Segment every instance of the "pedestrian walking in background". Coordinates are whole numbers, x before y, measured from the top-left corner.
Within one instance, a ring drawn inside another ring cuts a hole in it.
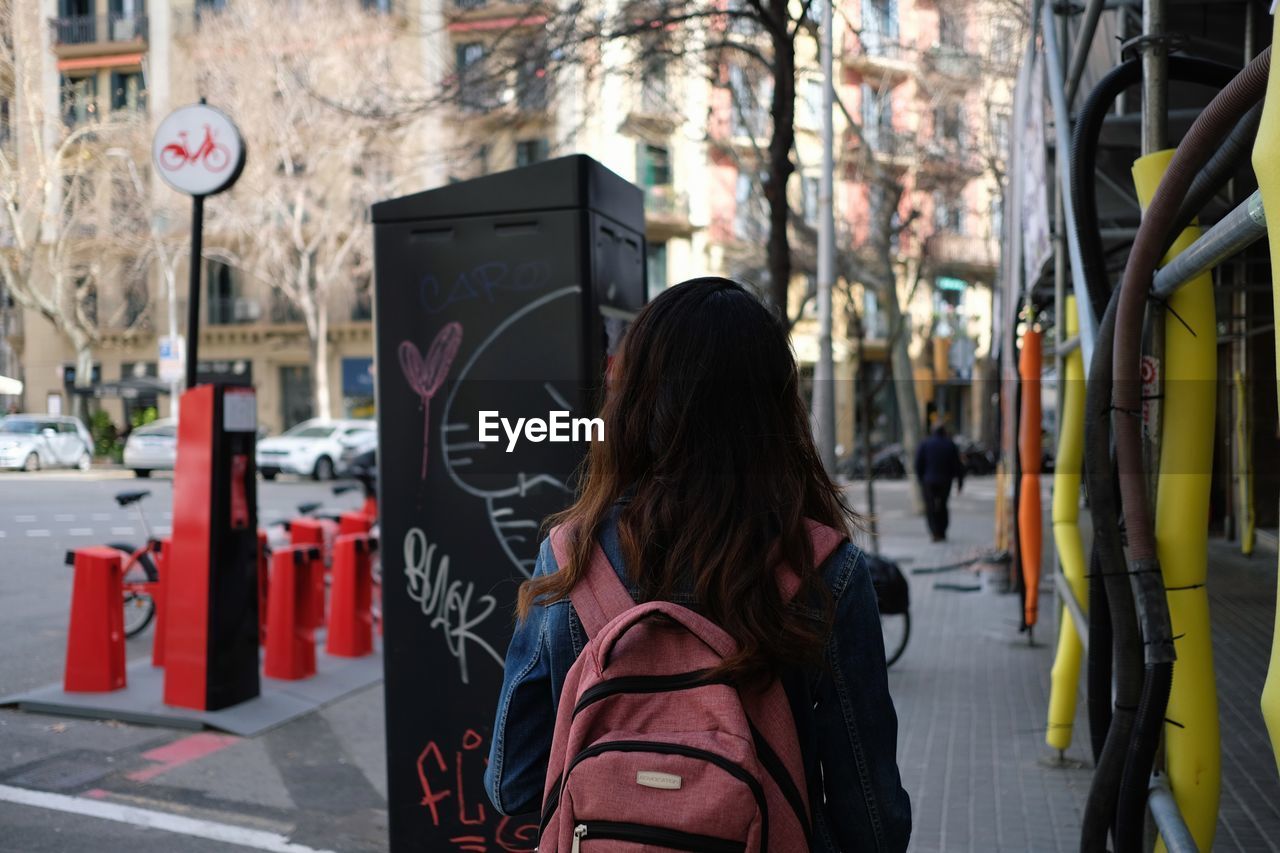
[[[847,536],[855,520],[816,452],[785,325],[743,286],[722,278],[700,278],[667,289],[638,314],[614,362],[603,408],[604,440],[592,443],[577,502],[559,516],[517,601],[518,624],[508,650],[485,780],[490,799],[504,815],[543,811],[540,850],[629,849],[736,849],[794,851],[906,850],[912,814],[896,763],[897,719],[888,688],[882,633],[867,560]]]
[[[915,464],[917,477],[922,489],[925,505],[927,523],[934,542],[945,542],[949,521],[948,503],[953,479],[957,484],[957,493],[963,488],[964,466],[957,446],[947,434],[944,426],[940,424],[920,445],[917,451]]]

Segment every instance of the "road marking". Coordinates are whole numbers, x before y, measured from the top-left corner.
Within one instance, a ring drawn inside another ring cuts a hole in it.
[[[28,529],[25,535],[29,538],[48,538],[51,534],[49,530],[45,529]]]
[[[5,531],[0,530],[0,538],[5,538],[7,534]]]
[[[14,515],[14,521],[18,523],[31,523],[37,521],[37,516],[33,515]]]
[[[111,528],[111,535],[134,535],[134,528],[130,526],[119,526]]]
[[[291,842],[287,837],[281,834],[199,819],[93,799],[0,785],[0,800],[31,807],[74,814],[192,837],[202,838],[271,853],[331,853]]]
[[[139,782],[147,782],[161,774],[231,746],[241,740],[239,737],[209,733],[201,733],[178,739],[168,744],[141,754],[142,758],[156,763],[151,766],[126,774],[129,779]]]
[[[67,535],[74,537],[89,536],[93,535],[93,530],[90,528],[72,528],[67,531]]]
[[[76,520],[76,516],[73,514],[56,514],[53,519],[58,522],[71,522]]]

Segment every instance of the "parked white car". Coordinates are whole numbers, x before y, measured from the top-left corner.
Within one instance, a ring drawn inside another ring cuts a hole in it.
[[[123,454],[124,466],[131,469],[137,477],[149,477],[154,470],[171,470],[175,467],[177,447],[177,421],[167,418],[158,420],[133,430],[126,441]]]
[[[375,422],[371,420],[332,420],[314,419],[301,423],[279,436],[264,439],[258,442],[256,454],[257,468],[265,479],[273,479],[281,473],[309,476],[317,480],[328,480],[333,478],[348,446],[362,444],[376,431]]]
[[[65,467],[89,470],[92,460],[93,442],[89,432],[79,420],[73,417],[57,415],[11,415],[0,419],[0,469],[35,471],[45,468]]]

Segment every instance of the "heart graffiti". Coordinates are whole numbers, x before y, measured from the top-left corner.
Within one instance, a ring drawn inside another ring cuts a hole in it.
[[[398,352],[401,369],[408,383],[422,400],[424,425],[421,478],[426,479],[430,431],[430,402],[443,383],[456,356],[462,340],[462,326],[457,322],[449,322],[437,333],[424,359],[414,342],[406,341],[401,342]]]

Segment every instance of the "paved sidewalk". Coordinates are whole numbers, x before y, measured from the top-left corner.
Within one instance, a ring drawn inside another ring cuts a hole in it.
[[[910,574],[912,569],[951,564],[990,548],[993,536],[994,481],[970,480],[963,494],[952,499],[950,542],[930,544],[923,519],[911,514],[906,482],[876,483],[882,554],[900,560],[911,581],[913,633],[903,658],[890,670],[890,685],[900,717],[899,762],[915,813],[912,851],[999,851],[1043,853],[1078,850],[1080,823],[1092,773],[1082,683],[1073,741],[1061,766],[1044,741],[1049,681],[1057,633],[1057,607],[1051,591],[1051,538],[1047,536],[1040,611],[1034,647],[1019,630],[1020,596],[998,592],[991,573]],[[1257,705],[1265,673],[1275,595],[1275,557],[1263,553],[1251,560],[1240,557],[1227,542],[1210,541],[1210,588],[1223,740],[1223,790],[1215,851],[1280,851],[1280,783]],[[864,486],[858,483],[848,489],[855,508],[863,507]],[[938,583],[981,588],[964,592],[935,588]]]
[[[1087,730],[1081,705],[1075,737],[1063,768],[1045,767],[1051,752],[1044,742],[1049,676],[1056,630],[1046,576],[1034,646],[1019,631],[1020,596],[996,591],[995,573],[960,570],[937,574],[911,574],[914,569],[950,565],[989,550],[993,540],[994,480],[970,479],[961,495],[952,497],[948,542],[930,543],[923,517],[912,514],[905,481],[876,482],[877,515],[882,554],[900,562],[912,585],[912,636],[903,657],[890,669],[890,686],[900,718],[899,751],[901,771],[913,804],[914,829],[911,849],[920,853],[963,851],[1043,852],[1077,850],[1080,818],[1089,783]],[[856,482],[848,490],[855,509],[864,509],[864,485]],[[935,588],[935,584],[948,584],[978,591]]]
[[[912,851],[1047,853],[1077,850],[1080,818],[1091,775],[1083,706],[1066,766],[1050,767],[1043,733],[1057,619],[1046,572],[1039,627],[1032,647],[1019,631],[1019,598],[998,592],[988,573],[909,574],[912,569],[949,564],[989,549],[992,537],[994,481],[978,479],[952,502],[951,542],[931,544],[921,518],[912,514],[905,482],[876,484],[883,554],[900,560],[911,581],[913,634],[903,657],[890,671],[890,684],[900,716],[899,760],[915,813]],[[257,738],[245,739],[0,711],[0,784],[142,808],[288,837],[294,844],[346,853],[374,853],[387,849],[382,691],[376,686]],[[1222,816],[1215,851],[1280,851],[1280,789],[1257,706],[1268,653],[1275,588],[1275,557],[1238,558],[1225,543],[1213,542],[1210,585],[1224,737]],[[232,853],[245,848],[0,802],[0,853],[91,849],[98,853],[167,853],[173,850]],[[862,485],[849,488],[856,507],[861,505]],[[975,591],[934,588],[945,583]]]

